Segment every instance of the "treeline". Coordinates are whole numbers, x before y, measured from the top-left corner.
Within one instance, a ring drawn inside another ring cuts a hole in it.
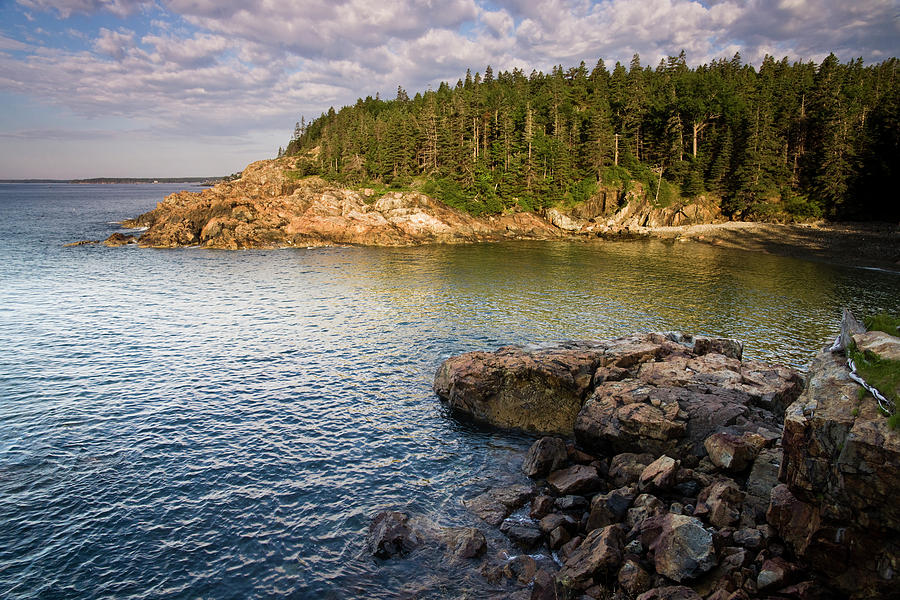
[[[599,184],[628,186],[631,180],[643,181],[649,196],[660,204],[704,194],[719,197],[724,212],[736,218],[781,218],[900,219],[893,180],[900,158],[900,81],[896,57],[868,67],[859,59],[843,64],[832,54],[820,64],[765,58],[758,70],[741,62],[740,56],[689,69],[683,52],[652,67],[642,65],[636,54],[627,68],[618,62],[610,72],[601,59],[594,67],[554,68],[551,73],[514,71],[494,74],[492,68],[411,97],[400,87],[394,100],[368,97],[336,112],[333,108],[311,123],[299,122],[284,154],[298,156],[300,174],[318,174],[350,185],[373,182],[402,187],[416,180],[425,191],[472,213],[497,212],[513,206],[528,210],[589,198]]]

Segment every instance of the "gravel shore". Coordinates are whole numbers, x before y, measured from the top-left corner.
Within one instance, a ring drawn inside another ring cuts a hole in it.
[[[865,268],[877,268],[900,272],[900,225],[885,223],[824,223],[792,225],[751,222],[725,222],[725,223],[649,228],[641,232],[655,238],[682,241],[695,241],[723,247],[754,251]]]

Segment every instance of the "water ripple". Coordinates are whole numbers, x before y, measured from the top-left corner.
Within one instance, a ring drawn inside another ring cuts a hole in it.
[[[441,597],[492,588],[481,579],[451,575],[436,556],[424,554],[386,563],[364,556],[362,539],[371,514],[385,508],[407,509],[446,525],[476,524],[459,502],[499,480],[513,481],[528,437],[484,430],[449,418],[429,389],[434,370],[450,354],[520,342],[616,336],[639,330],[674,329],[742,338],[748,355],[804,368],[814,350],[826,343],[845,304],[863,312],[899,309],[898,276],[686,244],[636,243],[576,244],[510,244],[410,249],[333,249],[228,253],[198,250],[130,251],[100,247],[62,248],[64,241],[104,237],[117,228],[109,222],[153,207],[165,186],[0,187],[0,391],[0,598],[355,598]]]

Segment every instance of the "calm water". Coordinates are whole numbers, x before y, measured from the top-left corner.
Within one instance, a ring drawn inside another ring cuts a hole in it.
[[[451,526],[475,524],[459,503],[499,478],[510,482],[528,438],[477,429],[449,418],[429,389],[436,366],[450,354],[520,342],[617,336],[635,331],[675,329],[744,339],[747,355],[802,367],[835,332],[842,305],[863,313],[879,310],[900,311],[900,275],[685,244],[644,243],[527,243],[405,249],[348,248],[238,252],[61,246],[68,241],[104,238],[117,229],[113,222],[150,209],[176,186],[82,186],[33,184],[0,186],[0,598],[268,598],[439,597],[486,585],[478,580],[448,575],[434,554],[380,564],[364,555],[361,543],[371,514],[383,508],[401,508]]]

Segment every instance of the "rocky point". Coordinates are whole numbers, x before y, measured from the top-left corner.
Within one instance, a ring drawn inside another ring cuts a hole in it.
[[[343,245],[407,246],[437,243],[461,243],[523,239],[555,240],[581,236],[642,232],[649,226],[716,221],[721,216],[704,203],[662,208],[656,207],[644,200],[640,189],[631,190],[620,211],[615,190],[608,190],[564,213],[553,208],[540,215],[530,212],[509,212],[483,217],[476,217],[456,210],[422,193],[411,191],[395,191],[379,194],[372,189],[346,189],[317,177],[300,177],[296,168],[296,158],[285,157],[255,162],[246,167],[238,179],[223,182],[200,192],[183,191],[167,196],[155,209],[123,223],[124,227],[145,229],[136,242],[143,247],[166,248],[193,246],[221,249],[300,247]],[[121,234],[115,234],[107,240],[107,245],[124,245]]]
[[[478,522],[504,536],[509,546],[498,554],[493,540],[472,565],[489,581],[513,585],[499,596],[535,600],[566,598],[747,600],[752,599],[884,598],[896,596],[900,478],[900,435],[891,429],[871,398],[862,398],[842,352],[824,352],[813,362],[805,382],[797,371],[744,358],[742,345],[734,340],[653,333],[602,341],[507,347],[494,352],[473,352],[447,359],[440,367],[433,382],[436,393],[458,415],[498,427],[534,433],[539,436],[522,459],[522,473],[531,483],[489,489],[463,502]]]

